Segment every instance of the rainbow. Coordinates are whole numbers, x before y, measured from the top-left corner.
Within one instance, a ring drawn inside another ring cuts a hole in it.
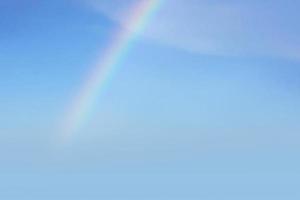
[[[68,108],[63,120],[62,130],[63,140],[68,140],[73,135],[80,130],[85,123],[89,119],[93,106],[97,102],[97,98],[108,81],[114,73],[121,60],[129,49],[131,44],[138,35],[144,28],[151,17],[160,6],[162,0],[139,0],[133,7],[131,11],[132,14],[125,20],[124,29],[114,35],[114,37],[111,43],[105,51],[99,56],[99,60],[92,68],[86,80],[81,87],[79,91],[70,104],[71,106]]]

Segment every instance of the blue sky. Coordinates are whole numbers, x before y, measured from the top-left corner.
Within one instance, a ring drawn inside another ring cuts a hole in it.
[[[264,199],[299,199],[299,149],[300,83],[300,51],[298,18],[299,2],[276,0],[272,1],[206,0],[166,0],[155,14],[143,32],[135,39],[129,52],[119,65],[115,73],[93,108],[93,114],[83,128],[74,136],[69,144],[61,145],[58,127],[70,102],[82,84],[93,63],[109,44],[111,36],[125,28],[128,10],[138,0],[55,0],[47,1],[25,0],[2,0],[0,6],[0,198],[16,200],[31,199],[63,200],[92,199],[203,199],[207,200]]]

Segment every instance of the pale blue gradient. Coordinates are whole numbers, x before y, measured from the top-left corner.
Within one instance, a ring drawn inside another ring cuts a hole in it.
[[[135,41],[130,52],[120,65],[110,84],[98,100],[92,119],[74,138],[71,144],[64,146],[58,145],[59,135],[57,128],[66,107],[85,77],[96,57],[106,47],[111,35],[123,26],[105,14],[92,9],[80,1],[51,1],[9,0],[0,2],[0,199],[17,200],[94,200],[98,199],[129,200],[175,199],[234,200],[296,200],[300,198],[300,163],[298,158],[300,153],[300,92],[300,62],[297,56],[288,56],[280,51],[272,52],[267,45],[253,47],[249,53],[247,44],[256,44],[271,32],[276,40],[284,41],[295,49],[300,48],[295,37],[300,31],[297,20],[300,15],[295,13],[299,6],[298,1],[222,1],[222,5],[238,5],[255,16],[255,7],[261,7],[257,12],[261,15],[266,4],[271,5],[264,13],[270,17],[260,22],[243,25],[254,31],[246,35],[238,35],[236,44],[232,38],[236,35],[216,36],[220,44],[228,44],[227,53],[192,51],[160,38],[145,35]],[[273,18],[285,20],[286,28],[280,29]],[[263,25],[263,32],[251,35]],[[178,38],[181,32],[176,32],[172,37]],[[281,49],[277,42],[274,49]],[[220,1],[210,1],[217,5]],[[239,52],[229,52],[238,48]],[[187,21],[187,25],[196,23]]]

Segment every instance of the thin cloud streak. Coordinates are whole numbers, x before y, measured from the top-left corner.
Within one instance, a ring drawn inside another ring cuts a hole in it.
[[[149,39],[187,51],[202,54],[229,56],[263,56],[285,58],[299,61],[300,41],[297,36],[300,34],[300,30],[297,26],[296,20],[292,18],[291,12],[295,12],[296,16],[296,9],[289,9],[288,13],[279,0],[271,4],[267,2],[243,2],[239,1],[231,2],[215,2],[192,0],[184,0],[170,1],[165,2],[164,6],[160,11],[144,33],[144,37]],[[94,10],[103,14],[123,25],[130,6],[138,0],[119,0],[109,1],[87,0],[86,3]]]

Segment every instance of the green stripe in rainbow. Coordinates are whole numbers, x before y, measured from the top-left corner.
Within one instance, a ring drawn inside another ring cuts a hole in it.
[[[98,96],[105,84],[109,80],[119,63],[121,59],[126,53],[137,34],[141,32],[146,25],[152,15],[161,4],[161,0],[139,0],[137,4],[132,8],[132,13],[126,21],[125,25],[125,29],[115,35],[112,42],[102,55],[101,53],[98,63],[93,68],[83,85],[78,94],[71,103],[71,107],[67,110],[67,114],[63,122],[63,136],[64,140],[67,140],[81,128],[89,117],[93,106],[96,102]]]

